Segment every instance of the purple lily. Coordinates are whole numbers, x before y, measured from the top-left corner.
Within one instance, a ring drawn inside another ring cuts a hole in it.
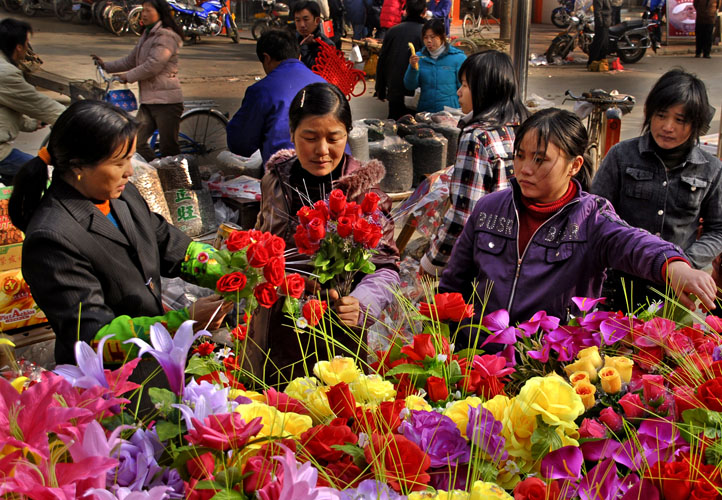
[[[509,315],[506,310],[502,309],[484,316],[482,320],[482,325],[489,329],[492,334],[482,343],[482,347],[488,343],[515,344],[519,329],[509,326]]]
[[[193,380],[185,387],[181,404],[173,404],[172,406],[180,410],[183,417],[186,422],[187,429],[190,430],[194,428],[192,421],[193,417],[202,423],[207,417],[213,414],[227,413],[236,407],[238,403],[228,401],[229,388],[219,389],[205,380],[199,384]]]
[[[642,328],[643,323],[635,318],[631,318],[626,316],[620,317],[611,317],[601,322],[599,328],[606,345],[611,345],[621,340],[631,333]]]
[[[678,431],[673,422],[662,419],[653,420],[649,419],[643,421],[637,433],[636,439],[628,439],[612,456],[617,462],[628,467],[632,470],[637,471],[644,466],[651,466],[660,461],[670,461],[674,457],[689,450],[689,446]]]
[[[468,412],[469,419],[466,429],[469,440],[481,451],[487,455],[496,463],[506,459],[509,453],[505,450],[505,440],[501,435],[503,428],[502,422],[496,420],[490,411],[482,407],[476,407],[470,406]]]
[[[56,366],[54,372],[63,377],[73,386],[86,389],[96,386],[101,386],[105,388],[110,388],[104,371],[103,358],[102,354],[105,342],[114,335],[110,334],[103,337],[99,342],[96,353],[86,342],[76,342],[74,349],[77,366],[66,364]]]
[[[584,297],[573,297],[572,300],[577,306],[581,312],[586,313],[592,310],[596,305],[600,303],[604,303],[606,299],[605,297],[598,298],[596,299]]]
[[[127,340],[123,343],[132,343],[140,347],[138,358],[147,353],[155,357],[167,376],[170,389],[178,396],[183,395],[185,366],[189,350],[193,343],[198,337],[211,335],[207,330],[201,330],[193,335],[193,327],[194,321],[188,320],[181,325],[173,337],[159,322],[150,327],[150,338],[152,346],[143,340],[135,338]]]
[[[145,491],[134,491],[128,488],[123,487],[115,489],[113,492],[103,489],[93,489],[88,491],[84,497],[93,498],[97,500],[162,500],[168,498],[168,491],[172,489],[168,486],[157,486]]]
[[[618,476],[616,464],[611,457],[600,463],[590,470],[588,474],[580,481],[577,493],[581,500],[610,500],[616,497],[620,486],[620,481]]]
[[[526,322],[520,324],[519,327],[524,333],[528,337],[536,333],[540,329],[545,332],[549,332],[559,327],[560,319],[552,316],[548,316],[545,311],[539,311],[533,315],[531,319]]]
[[[581,450],[576,446],[566,446],[550,452],[542,459],[541,466],[541,471],[543,476],[548,479],[554,479],[575,480],[579,478],[581,473],[581,468],[584,461],[584,457]]]
[[[622,444],[614,439],[600,439],[598,440],[589,440],[581,444],[580,448],[584,456],[584,459],[591,462],[597,461],[604,457],[611,456],[621,448]]]

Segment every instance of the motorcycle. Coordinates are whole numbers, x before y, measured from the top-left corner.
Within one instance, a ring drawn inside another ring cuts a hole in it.
[[[608,55],[618,55],[621,61],[628,64],[635,63],[642,59],[648,48],[654,48],[652,42],[653,36],[649,34],[659,27],[659,22],[651,19],[639,19],[641,20],[626,21],[609,28]],[[594,35],[594,23],[591,17],[580,15],[570,17],[571,23],[566,32],[561,33],[553,39],[546,53],[546,58],[549,63],[554,63],[556,58],[565,59],[576,45],[587,55]]]
[[[551,17],[551,21],[557,28],[568,28],[575,5],[575,0],[558,0],[560,6],[552,10]]]
[[[230,0],[209,0],[202,3],[198,7],[194,4],[185,3],[180,0],[168,0],[176,21],[192,43],[201,36],[206,35],[219,36],[225,27],[226,33],[235,43],[239,42],[238,29],[230,9]]]
[[[283,28],[291,24],[290,15],[290,9],[288,5],[274,0],[262,0],[262,4],[263,12],[255,14],[256,20],[253,25],[251,32],[254,39],[258,40],[263,33],[273,28]]]
[[[54,12],[54,5],[52,0],[20,0],[20,6],[23,13],[27,16],[31,17],[35,15],[39,12]]]

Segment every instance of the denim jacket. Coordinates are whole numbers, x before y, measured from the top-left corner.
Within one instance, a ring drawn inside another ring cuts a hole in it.
[[[639,137],[622,142],[614,146],[605,158],[593,181],[591,192],[606,198],[611,202],[619,216],[633,226],[642,228],[682,248],[693,267],[702,268],[710,264],[715,257],[722,252],[722,162],[699,147],[693,147],[682,165],[668,170],[652,148],[652,136],[648,133]],[[704,219],[702,236],[697,240],[697,231],[700,217]]]

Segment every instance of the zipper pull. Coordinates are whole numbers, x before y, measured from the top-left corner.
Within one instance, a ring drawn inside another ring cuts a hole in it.
[[[520,259],[518,259],[517,267],[516,272],[516,273],[515,277],[518,278],[520,274],[520,269],[522,260]]]

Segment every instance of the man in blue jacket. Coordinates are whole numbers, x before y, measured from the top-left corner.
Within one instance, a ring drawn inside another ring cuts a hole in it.
[[[288,116],[290,103],[298,92],[308,84],[326,81],[321,77],[314,73],[299,60],[300,48],[293,34],[286,30],[269,30],[260,37],[257,43],[256,52],[267,76],[247,89],[240,108],[227,125],[227,143],[231,152],[248,157],[260,148],[264,164],[272,154],[282,149],[293,148],[290,135]]]

